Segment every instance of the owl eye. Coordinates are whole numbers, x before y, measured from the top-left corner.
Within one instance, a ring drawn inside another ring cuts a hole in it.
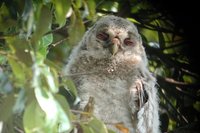
[[[109,35],[108,34],[104,32],[99,32],[101,33],[98,33],[96,37],[101,40],[105,41],[109,39]]]
[[[127,38],[124,40],[124,44],[128,46],[134,46],[134,41],[129,38]]]

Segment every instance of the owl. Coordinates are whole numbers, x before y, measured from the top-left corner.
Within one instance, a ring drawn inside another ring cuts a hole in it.
[[[111,129],[117,133],[121,133],[121,131],[116,125],[120,123],[129,133],[159,133],[159,123],[157,90],[155,86],[157,82],[148,69],[148,62],[141,38],[135,25],[129,21],[120,17],[109,15],[101,18],[85,33],[79,44],[75,46],[70,55],[66,66],[64,70],[65,74],[71,77],[77,88],[79,96],[81,100],[79,104],[79,109],[84,111],[91,97],[94,101],[93,114],[107,125],[107,127]]]

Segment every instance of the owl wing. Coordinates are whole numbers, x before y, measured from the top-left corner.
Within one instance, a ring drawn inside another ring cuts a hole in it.
[[[130,106],[133,119],[133,120],[136,124],[136,133],[159,133],[159,128],[158,130],[159,125],[158,108],[157,91],[155,85],[155,79],[150,75],[144,75],[146,76],[142,76],[136,80],[130,88],[130,93],[129,106]]]

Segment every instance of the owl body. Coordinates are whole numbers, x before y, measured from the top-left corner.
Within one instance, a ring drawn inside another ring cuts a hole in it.
[[[155,80],[147,69],[147,63],[146,54],[142,45],[141,39],[136,27],[130,22],[124,19],[114,16],[106,16],[101,19],[91,28],[87,31],[81,41],[73,50],[69,58],[69,61],[65,69],[65,74],[71,77],[77,88],[79,96],[81,100],[79,109],[83,110],[88,102],[90,96],[94,98],[94,115],[101,120],[110,128],[118,133],[120,133],[120,130],[116,128],[116,124],[122,123],[124,127],[128,129],[130,133],[158,133],[159,131],[158,127],[159,123],[158,118],[158,108],[155,84]]]

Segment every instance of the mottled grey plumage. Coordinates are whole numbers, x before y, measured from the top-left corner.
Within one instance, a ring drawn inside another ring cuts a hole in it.
[[[147,60],[145,51],[142,45],[142,41],[137,29],[134,24],[122,18],[114,16],[104,16],[92,27],[87,31],[81,41],[73,50],[69,58],[69,61],[65,69],[65,74],[70,75],[75,83],[78,90],[78,93],[81,99],[80,105],[80,109],[83,109],[87,103],[90,96],[94,97],[95,102],[94,105],[94,115],[107,124],[107,126],[117,132],[121,132],[115,126],[116,123],[123,123],[123,126],[128,128],[131,133],[158,133],[159,131],[158,107],[157,92],[155,85],[156,81],[147,68]]]

